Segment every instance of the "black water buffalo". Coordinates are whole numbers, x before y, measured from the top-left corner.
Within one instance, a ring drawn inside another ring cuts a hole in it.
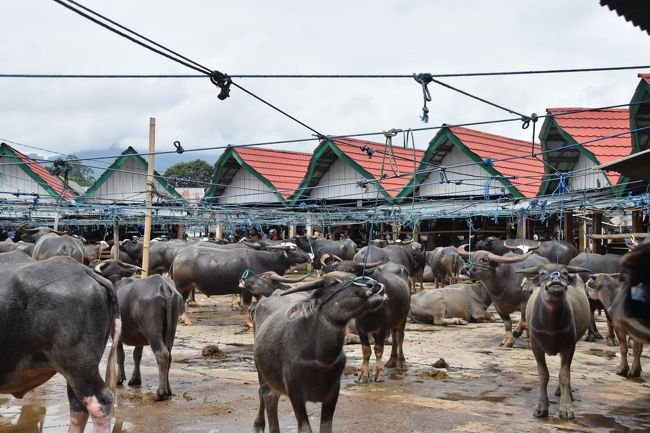
[[[581,253],[569,262],[569,266],[581,267],[588,270],[579,274],[581,278],[586,283],[592,273],[618,273],[620,268],[620,262],[621,256],[612,254],[603,254],[605,255],[586,253]],[[592,341],[603,338],[599,332],[596,325],[594,314],[596,310],[604,310],[608,324],[608,333],[606,339],[606,343],[613,346],[617,344],[613,331],[611,320],[608,309],[604,307],[600,300],[590,297],[589,300],[591,315],[590,323],[585,340]]]
[[[533,413],[534,417],[547,417],[549,405],[547,389],[549,376],[545,355],[560,355],[559,387],[560,391],[559,416],[565,419],[575,418],[570,383],[570,368],[577,342],[585,332],[589,324],[589,306],[584,284],[577,274],[585,269],[548,263],[544,265],[517,270],[539,285],[534,291],[529,300],[526,309],[531,345],[537,363],[539,380],[539,399]]]
[[[197,243],[197,241],[191,241],[176,239],[172,240],[152,243],[150,249],[149,267],[148,271],[150,275],[156,273],[160,274],[167,273],[177,254],[183,249],[189,246]]]
[[[22,250],[14,250],[8,252],[0,253],[0,265],[9,264],[23,264],[37,261]]]
[[[426,263],[425,252],[422,248],[422,245],[416,242],[404,245],[388,245],[384,248],[380,248],[372,245],[361,248],[353,258],[355,262],[360,263],[375,262],[383,260],[404,266],[411,278],[415,278],[423,270]],[[411,289],[415,289],[415,281],[411,280]]]
[[[385,260],[381,260],[376,262],[360,263],[350,260],[344,260],[335,255],[323,254],[320,259],[321,265],[321,269],[323,274],[337,271],[354,273],[359,275],[366,269],[371,269],[379,265],[388,262]]]
[[[525,328],[525,324],[521,319],[514,333],[512,329],[510,314],[521,309],[522,299],[521,283],[524,275],[516,273],[516,270],[549,263],[548,259],[535,255],[531,252],[521,255],[511,253],[501,256],[485,250],[479,250],[469,253],[465,250],[465,246],[460,246],[458,249],[460,256],[469,260],[467,268],[463,268],[462,272],[468,274],[471,279],[481,281],[491,298],[497,312],[504,322],[505,334],[501,346],[512,347],[514,343],[514,337],[519,337]]]
[[[385,299],[383,286],[375,280],[346,273],[332,272],[312,282],[302,284],[286,292],[290,296],[282,296],[276,291],[273,296],[261,299],[254,313],[254,356],[259,378],[259,410],[254,422],[254,432],[263,432],[265,427],[265,408],[271,433],[279,433],[278,408],[279,397],[283,394],[289,396],[298,424],[298,432],[311,432],[305,401],[322,402],[320,432],[325,433],[332,432],[332,423],[340,388],[340,379],[347,359],[342,349],[346,323],[351,319],[380,306]],[[314,290],[308,297],[294,292]]]
[[[158,275],[153,275],[141,280],[124,279],[119,282],[116,288],[123,325],[122,335],[118,344],[119,384],[126,380],[124,365],[125,356],[123,345],[135,346],[133,353],[134,368],[128,385],[141,385],[140,363],[142,356],[143,346],[150,346],[155,356],[159,371],[159,384],[153,400],[159,401],[169,399],[173,396],[169,382],[169,370],[172,358],[171,353],[174,341],[178,320],[184,308],[184,303],[182,297],[169,278]]]
[[[21,226],[18,230],[18,235],[20,236],[20,240],[30,243],[35,243],[44,235],[53,233],[58,235],[71,234],[66,231],[60,231],[52,229],[48,227],[27,228],[26,226]]]
[[[61,235],[53,233],[42,235],[37,241],[32,252],[32,257],[40,261],[56,256],[69,256],[81,263],[84,261],[84,246],[81,240],[75,237],[65,234]]]
[[[464,264],[464,260],[460,256],[455,247],[438,247],[431,251],[426,251],[426,263],[430,267],[437,287],[443,287],[452,284],[457,284],[459,273]]]
[[[621,274],[622,282],[620,307],[623,311],[618,321],[621,327],[638,342],[646,343],[650,342],[650,266],[650,238],[646,238],[644,242],[622,258],[621,263]]]
[[[83,263],[88,265],[90,263],[101,259],[102,251],[110,248],[108,243],[103,240],[97,243],[87,244],[89,243],[83,245],[83,249],[84,253],[83,258]]]
[[[592,273],[586,284],[589,297],[602,303],[612,321],[608,321],[608,325],[614,328],[619,341],[620,362],[617,374],[622,376],[639,377],[642,370],[640,360],[643,344],[634,340],[633,349],[633,358],[632,367],[629,366],[627,357],[628,353],[628,335],[625,327],[621,326],[622,312],[621,303],[622,285],[619,279],[620,274]]]
[[[357,251],[357,247],[354,241],[347,239],[335,241],[326,239],[320,239],[310,236],[296,236],[293,240],[299,248],[314,255],[313,264],[315,269],[321,269],[321,256],[324,254],[334,255],[344,260],[351,259],[353,258]]]
[[[70,407],[70,432],[79,433],[83,431],[89,416],[93,419],[93,432],[100,433],[109,433],[116,375],[116,350],[121,328],[117,298],[112,283],[70,257],[55,257],[35,263],[31,258],[25,256],[25,263],[21,265],[15,263],[0,265],[0,366],[0,394],[8,393],[20,398],[28,391],[45,382],[58,372],[66,379],[68,386],[68,396]],[[114,340],[109,356],[106,382],[101,380],[99,366],[108,338],[112,332]]]
[[[571,259],[578,255],[579,252],[575,246],[569,242],[560,240],[544,241],[540,242],[527,239],[512,239],[502,240],[495,237],[489,237],[484,240],[480,241],[476,244],[476,249],[481,250],[487,250],[499,255],[503,255],[516,249],[523,250],[524,253],[534,249],[535,253],[546,258],[551,262],[567,265]]]
[[[456,284],[433,290],[429,289],[412,296],[410,308],[410,318],[415,322],[439,325],[463,325],[469,322],[494,321],[493,314],[486,310],[493,301],[481,283],[472,284]]]
[[[115,257],[116,248],[119,252],[119,260],[125,263],[127,263],[140,266],[142,264],[143,254],[143,243],[136,237],[131,237],[133,238],[121,240],[118,245],[113,245],[111,248],[111,258]]]

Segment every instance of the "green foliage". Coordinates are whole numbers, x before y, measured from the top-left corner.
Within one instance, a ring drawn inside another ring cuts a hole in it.
[[[163,175],[172,187],[181,187],[208,188],[213,172],[213,167],[205,161],[197,159],[192,161],[176,163],[168,168]]]
[[[93,175],[93,170],[82,163],[77,156],[73,154],[70,154],[66,156],[65,160],[59,159],[54,162],[52,167],[48,167],[48,170],[53,174],[64,178],[67,171],[68,176],[68,180],[75,182],[81,186],[86,187],[91,186],[96,180]]]

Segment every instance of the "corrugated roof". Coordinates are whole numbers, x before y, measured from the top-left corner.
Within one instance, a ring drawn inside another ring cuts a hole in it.
[[[25,171],[26,168],[28,170],[36,177],[33,179],[47,190],[52,190],[57,195],[61,196],[66,200],[74,200],[74,196],[70,190],[64,190],[64,184],[57,177],[49,173],[49,171],[43,166],[19,151],[5,143],[2,143],[2,147],[15,155],[25,165],[20,167]]]
[[[270,182],[277,191],[286,200],[294,194],[305,176],[312,154],[310,153],[269,149],[265,149],[257,147],[237,147],[234,150],[246,164],[256,171]]]
[[[332,140],[339,149],[375,179],[379,179],[383,164],[384,173],[387,177],[381,181],[381,185],[391,197],[396,197],[412,178],[424,155],[424,151],[416,149],[414,154],[413,148],[404,149],[400,143],[392,145],[392,149],[384,143],[380,143],[364,140],[348,138],[337,138]],[[374,154],[370,158],[366,151],[360,149],[365,146],[374,150]],[[384,161],[384,153],[387,154]]]
[[[600,0],[601,6],[606,6],[611,10],[616,12],[619,16],[623,16],[626,21],[632,22],[633,25],[637,26],[649,34],[650,34],[650,10],[646,1],[634,0]]]
[[[628,108],[618,109],[605,109],[593,111],[582,111],[590,108],[562,107],[564,108],[548,108],[547,112],[552,115],[559,128],[572,137],[575,141],[594,155],[599,164],[605,164],[632,153],[631,133],[625,134],[614,137],[609,136],[623,133],[630,130],[630,120]],[[620,176],[616,172],[611,172],[606,174],[612,184],[616,184]],[[575,113],[560,115],[560,113],[579,111]],[[589,142],[603,137],[609,137],[593,142]]]
[[[508,177],[510,182],[527,198],[531,198],[537,196],[544,171],[544,166],[541,160],[531,157],[531,143],[524,141],[461,127],[450,127],[451,132],[461,140],[465,146],[482,159],[492,158],[494,168],[502,175]],[[536,143],[536,150],[541,149]]]

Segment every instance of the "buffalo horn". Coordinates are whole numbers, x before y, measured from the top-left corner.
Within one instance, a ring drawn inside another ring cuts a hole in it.
[[[19,227],[18,231],[25,234],[31,234],[36,233],[40,230],[39,228],[35,228],[29,229],[26,225],[22,225],[24,226]]]
[[[526,259],[532,255],[532,251],[522,255],[506,256],[500,256],[496,254],[490,252],[488,255],[488,259],[493,262],[506,264],[511,263],[517,263],[522,261]]]
[[[581,267],[573,266],[567,266],[565,267],[568,273],[579,273],[586,272],[591,273],[591,271],[587,269]]]
[[[271,280],[280,282],[285,283],[297,283],[302,281],[311,274],[307,274],[300,276],[294,277],[294,278],[283,276],[280,275],[272,271],[268,271],[263,274],[264,276],[268,276]]]
[[[281,294],[283,296],[289,294],[298,292],[302,292],[316,289],[322,287],[325,281],[321,278],[316,280],[309,282],[301,284],[293,288],[289,289],[285,291]]]
[[[465,252],[465,247],[469,244],[465,244],[458,247],[457,246],[457,250],[460,256],[464,259],[470,258],[469,257],[470,254],[466,251]]]

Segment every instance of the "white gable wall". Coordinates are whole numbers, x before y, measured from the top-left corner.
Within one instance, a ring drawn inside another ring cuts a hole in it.
[[[278,198],[269,187],[245,169],[239,169],[233,178],[231,183],[227,186],[222,194],[218,198],[218,203],[225,204],[248,203],[278,203]]]
[[[581,152],[579,158],[574,168],[572,177],[568,180],[568,187],[570,191],[575,191],[595,189],[609,186],[609,183],[606,177],[602,171],[584,171],[597,165],[583,154]]]
[[[315,188],[311,190],[309,196],[313,198],[340,199],[344,200],[351,199],[368,199],[375,198],[377,194],[375,187],[371,182],[366,189],[358,186],[357,182],[367,180],[348,164],[337,158],[330,166],[328,170],[319,181]]]
[[[33,201],[33,196],[16,196],[11,193],[17,192],[24,193],[34,193],[39,194],[40,198],[46,198],[56,200],[56,197],[51,196],[49,192],[42,187],[20,168],[15,164],[15,160],[5,157],[0,157],[0,199],[20,200],[29,201]]]
[[[96,190],[88,196],[89,201],[108,202],[113,201],[144,202],[146,199],[146,185],[147,169],[143,167],[133,158],[128,158],[118,170],[113,171],[105,182]],[[162,194],[168,194],[166,189],[154,178],[154,188]],[[154,194],[154,202],[157,200]]]
[[[436,196],[443,197],[457,196],[480,195],[484,194],[484,186],[486,181],[491,175],[484,167],[474,162],[458,148],[454,146],[448,154],[443,158],[442,165],[449,167],[446,174],[449,183],[440,183],[441,178],[439,169],[432,171],[422,183],[419,189],[419,196],[426,197],[432,197]],[[490,195],[500,195],[502,184],[500,181],[495,179],[490,183]],[[459,180],[464,181],[459,185],[453,183]],[[463,165],[459,167],[453,167],[459,164]]]

